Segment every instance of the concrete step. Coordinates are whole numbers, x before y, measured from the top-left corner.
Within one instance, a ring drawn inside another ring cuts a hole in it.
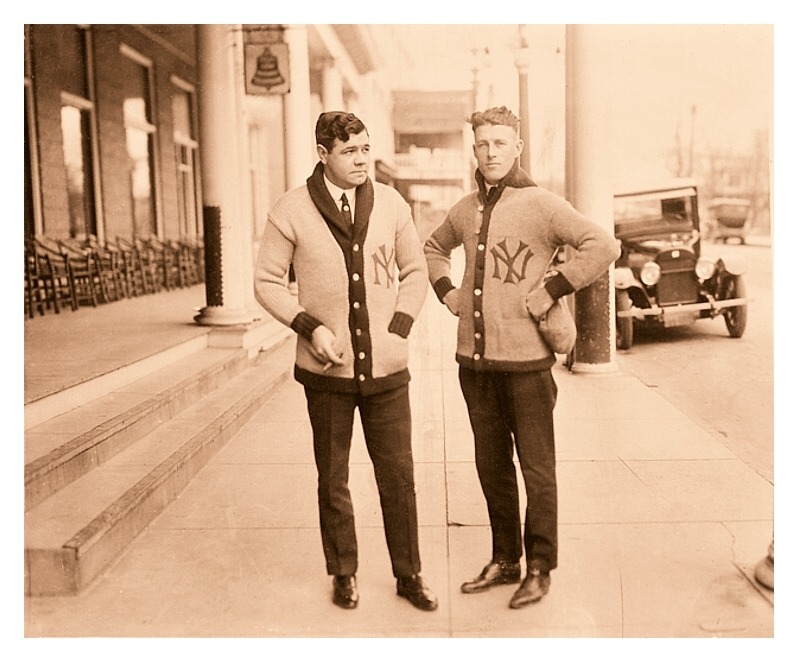
[[[175,362],[151,375],[34,427],[26,432],[25,507],[27,511],[120,452],[200,398],[206,395],[245,369],[248,359],[246,350],[205,349]]]
[[[25,590],[27,595],[65,595],[78,593],[109,565],[126,547],[182,490],[208,460],[248,419],[290,374],[294,349],[293,339],[285,337],[267,350],[258,352],[236,375],[204,393],[190,405],[179,406],[180,398],[188,398],[188,390],[198,392],[200,380],[210,387],[221,364],[230,363],[230,357],[209,364],[204,377],[178,395],[173,386],[161,392],[162,405],[147,399],[133,410],[161,410],[164,419],[130,443],[102,461],[85,462],[93,467],[28,510],[25,517]],[[101,456],[102,452],[87,451],[83,454]]]
[[[209,331],[203,339],[203,344],[187,355],[184,348],[170,348],[127,368],[139,378],[129,381],[110,381],[112,374],[103,375],[94,381],[107,385],[116,384],[114,390],[100,389],[95,385],[88,385],[84,393],[94,393],[94,398],[73,400],[71,406],[64,411],[54,411],[52,416],[25,430],[25,510],[33,508],[56,492],[123,450],[156,427],[242,371],[257,352],[273,346],[288,337],[284,327],[273,319],[267,323],[244,329],[232,328]]]

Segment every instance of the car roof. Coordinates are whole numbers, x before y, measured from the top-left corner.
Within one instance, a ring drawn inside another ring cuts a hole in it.
[[[697,188],[697,179],[689,177],[679,177],[660,180],[648,180],[644,182],[623,182],[615,186],[615,197],[620,197],[663,193],[672,192],[679,192],[679,194],[694,193]]]
[[[750,206],[751,202],[747,199],[743,198],[727,197],[717,197],[719,198],[714,198],[709,202],[708,206],[711,207],[722,205],[731,205]]]

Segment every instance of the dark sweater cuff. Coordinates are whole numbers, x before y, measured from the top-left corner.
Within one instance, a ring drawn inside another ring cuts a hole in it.
[[[407,338],[409,334],[414,321],[412,317],[405,313],[396,311],[388,327],[389,333],[397,334],[403,338]]]
[[[312,339],[313,332],[317,327],[322,325],[323,323],[304,311],[303,311],[298,314],[291,323],[291,328],[298,334],[309,341]]]
[[[442,277],[433,284],[433,289],[438,299],[442,302],[448,293],[455,288],[448,276]]]
[[[554,301],[566,295],[573,293],[575,289],[571,284],[561,273],[557,273],[554,277],[547,281],[544,286],[546,290]]]

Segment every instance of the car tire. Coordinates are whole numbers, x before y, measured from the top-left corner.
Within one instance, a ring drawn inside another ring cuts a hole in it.
[[[629,349],[633,343],[633,317],[618,317],[616,314],[616,348],[623,350]],[[625,291],[618,291],[616,294],[616,312],[629,311],[632,307],[632,302],[629,293]]]
[[[724,309],[723,315],[726,327],[729,334],[732,338],[739,338],[743,336],[747,325],[747,304]],[[724,284],[722,300],[737,298],[744,298],[746,295],[745,285],[742,276],[728,276]]]

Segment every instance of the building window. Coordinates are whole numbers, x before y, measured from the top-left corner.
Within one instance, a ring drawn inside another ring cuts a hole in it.
[[[157,222],[155,185],[156,179],[154,154],[155,148],[156,127],[151,121],[153,116],[152,97],[152,62],[122,44],[120,49],[124,57],[121,62],[119,80],[124,93],[123,111],[128,161],[130,204],[133,236],[144,237],[157,234]]]
[[[69,233],[71,237],[83,238],[97,233],[93,171],[91,118],[92,106],[85,100],[62,93],[61,119],[63,154],[65,168],[69,218]]]
[[[192,239],[202,236],[202,229],[199,220],[201,216],[199,212],[198,179],[198,143],[195,137],[195,97],[193,87],[173,76],[172,108],[177,176],[178,211],[181,237]]]

